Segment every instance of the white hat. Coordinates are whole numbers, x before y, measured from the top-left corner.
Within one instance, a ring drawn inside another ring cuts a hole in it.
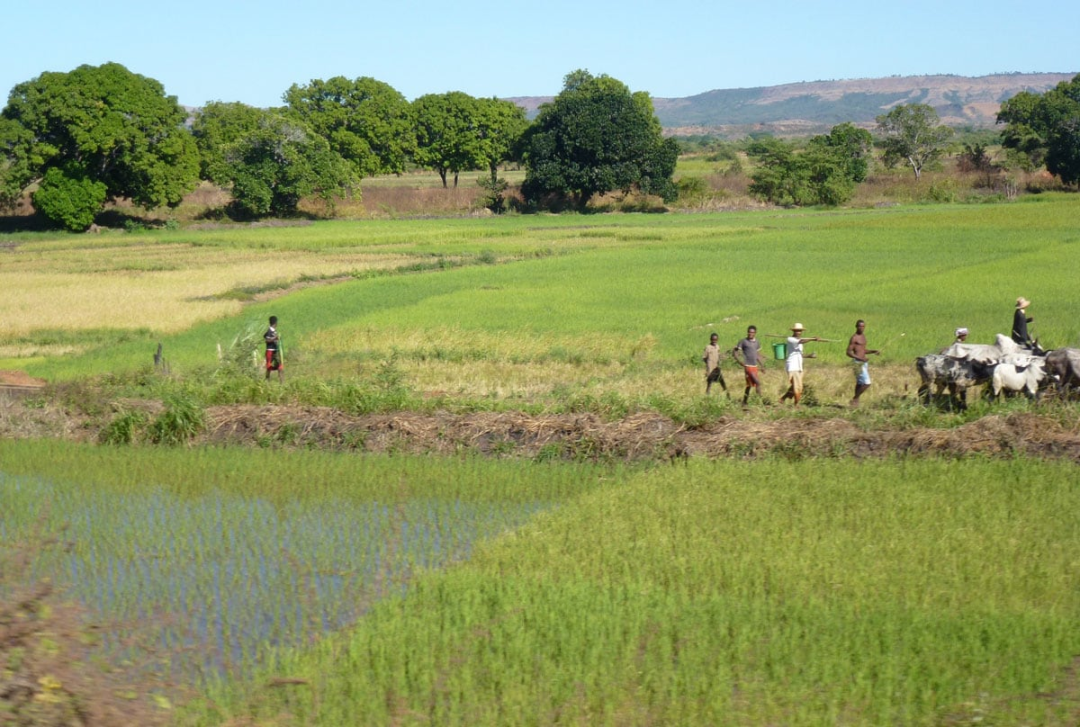
[[[969,332],[968,328],[964,327],[960,327],[955,330],[955,336],[959,337],[962,335],[966,336]]]

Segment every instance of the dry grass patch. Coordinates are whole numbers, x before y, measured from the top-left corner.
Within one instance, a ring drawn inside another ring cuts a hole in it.
[[[368,270],[392,269],[412,262],[408,256],[366,253],[316,253],[305,251],[261,251],[246,249],[210,249],[182,244],[143,244],[120,247],[100,244],[43,252],[28,244],[8,254],[0,279],[0,309],[7,313],[0,322],[0,335],[19,336],[37,329],[146,328],[166,333],[181,331],[196,323],[238,313],[243,302],[219,297],[231,290],[279,285],[283,288],[300,279],[330,277]]]

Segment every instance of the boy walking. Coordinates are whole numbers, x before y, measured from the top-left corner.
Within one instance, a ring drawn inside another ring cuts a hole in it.
[[[714,382],[718,382],[723,390],[727,393],[726,384],[723,378],[720,369],[720,350],[718,346],[718,334],[714,333],[710,335],[710,343],[705,347],[702,359],[705,365],[706,374],[705,378],[706,382],[706,395],[710,392],[711,386]]]

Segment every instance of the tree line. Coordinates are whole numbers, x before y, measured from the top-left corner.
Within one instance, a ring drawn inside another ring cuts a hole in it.
[[[386,83],[371,78],[315,80],[286,90],[281,108],[262,109],[235,102],[210,102],[191,118],[158,81],[133,73],[120,64],[109,63],[64,73],[48,72],[14,87],[0,115],[0,207],[11,207],[30,189],[35,209],[51,223],[76,231],[88,228],[107,201],[125,198],[145,209],[176,206],[203,179],[230,190],[235,214],[248,217],[295,215],[302,198],[318,197],[332,207],[335,199],[359,195],[362,178],[404,172],[410,164],[436,171],[445,186],[456,185],[460,171],[486,170],[481,182],[493,210],[502,210],[507,183],[498,176],[506,162],[523,163],[526,173],[521,193],[529,207],[586,207],[593,197],[616,191],[657,195],[669,202],[678,195],[673,178],[680,145],[664,135],[647,92],[633,92],[617,79],[579,69],[565,76],[562,91],[529,122],[520,106],[495,98],[475,98],[461,92],[423,95],[411,102]],[[772,137],[753,141],[746,152],[756,163],[750,192],[779,205],[843,204],[866,175],[874,137],[847,122],[801,147]],[[1079,76],[1042,95],[1022,93],[1002,105],[1003,145],[1033,164],[1043,164],[1068,185],[1080,179],[1080,80]],[[918,178],[923,168],[945,153],[951,132],[928,105],[899,105],[877,119],[884,164],[907,164]]]

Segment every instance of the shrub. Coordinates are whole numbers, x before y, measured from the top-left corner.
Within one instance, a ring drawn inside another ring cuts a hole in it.
[[[118,414],[107,426],[103,428],[99,436],[99,441],[104,444],[113,445],[130,445],[136,441],[139,429],[146,423],[147,417],[142,411],[131,411]]]
[[[149,427],[149,440],[155,444],[178,445],[184,444],[205,428],[205,412],[192,398],[178,393],[166,398],[165,409]]]
[[[105,183],[85,178],[78,178],[66,175],[61,169],[53,168],[46,173],[33,197],[34,207],[45,217],[53,223],[72,231],[84,231],[90,227],[108,195]]]

